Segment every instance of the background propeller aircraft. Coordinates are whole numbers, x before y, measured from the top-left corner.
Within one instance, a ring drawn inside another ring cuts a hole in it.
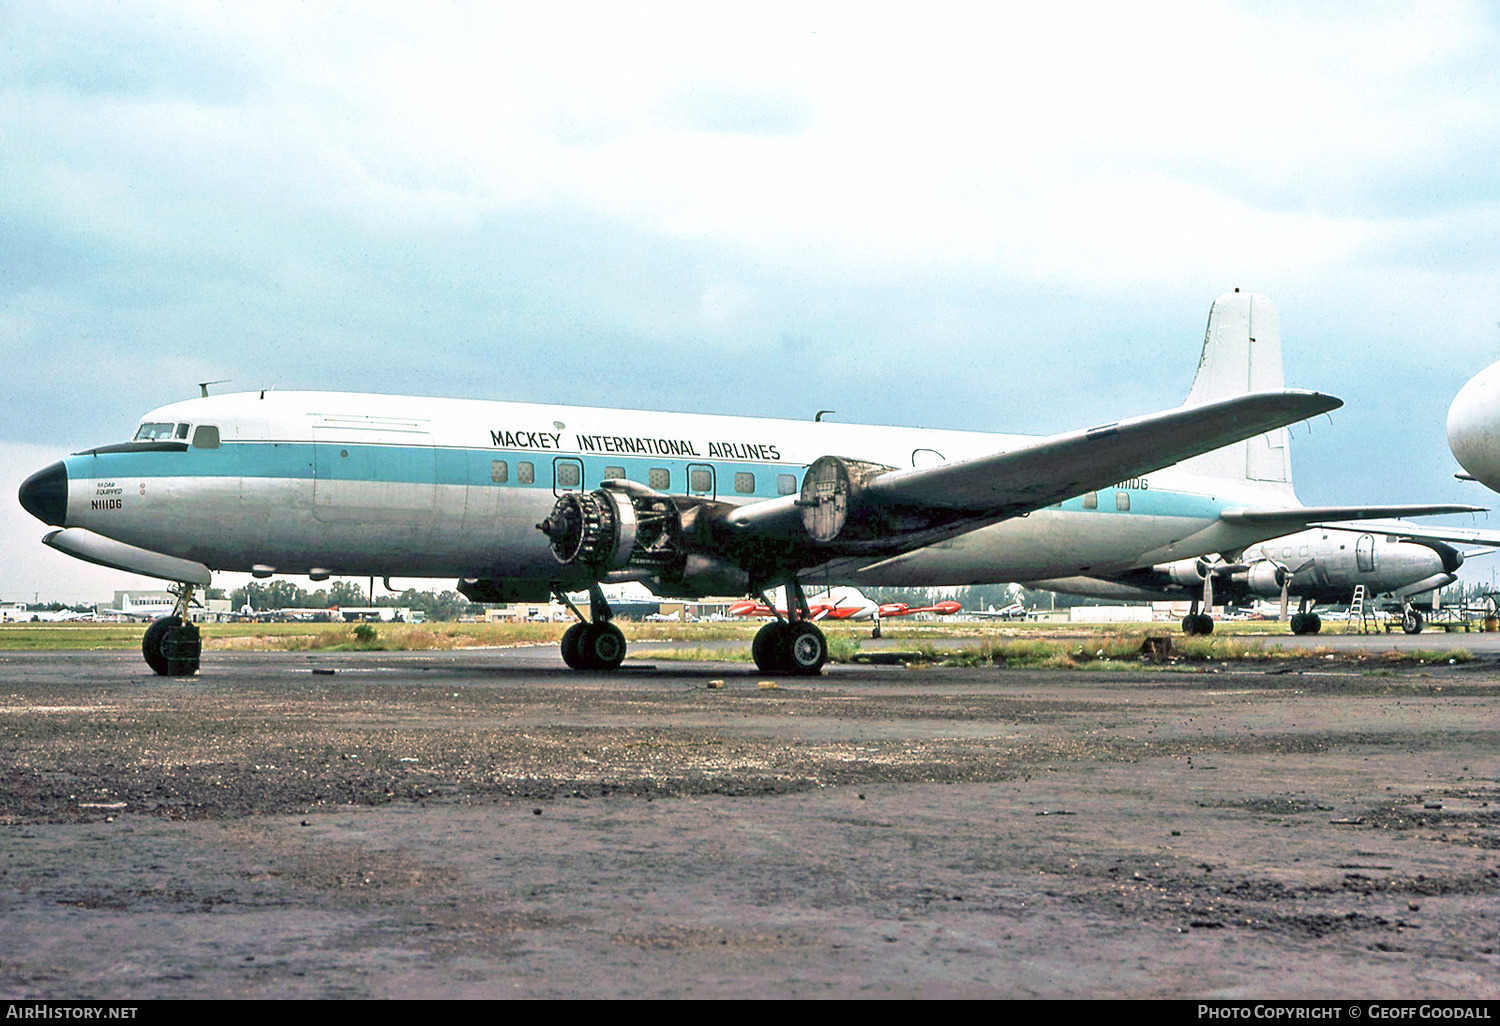
[[[1259,600],[1279,600],[1280,619],[1286,620],[1291,598],[1299,599],[1299,610],[1289,618],[1293,634],[1318,634],[1322,621],[1312,609],[1318,604],[1349,604],[1358,585],[1364,585],[1366,596],[1390,595],[1401,601],[1404,630],[1418,634],[1425,620],[1411,600],[1454,583],[1465,555],[1442,538],[1482,545],[1500,545],[1500,533],[1461,529],[1448,530],[1399,521],[1322,527],[1248,546],[1234,562],[1216,554],[1103,577],[1033,581],[1027,587],[1117,601],[1194,600],[1207,609],[1217,602],[1245,607]],[[1209,614],[1194,612],[1183,620],[1187,633],[1210,633],[1213,621]]]
[[[939,615],[953,615],[962,609],[961,603],[954,601],[943,601],[926,606],[911,606],[902,602],[876,603],[857,589],[849,587],[836,587],[820,592],[808,592],[806,596],[811,619],[815,621],[826,619],[862,621],[877,618],[898,617],[924,613]],[[778,588],[768,596],[775,603],[774,608],[761,601],[746,599],[731,604],[728,611],[731,615],[786,618],[790,609],[784,588]]]

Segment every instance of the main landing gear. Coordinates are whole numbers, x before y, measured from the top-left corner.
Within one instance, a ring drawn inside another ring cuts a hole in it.
[[[752,642],[752,655],[758,669],[766,673],[801,675],[818,675],[828,659],[827,637],[812,621],[805,594],[796,578],[787,582],[788,608],[787,619],[782,619],[778,611],[776,620],[762,627]],[[774,611],[775,605],[761,594],[762,601]]]
[[[778,611],[777,619],[759,629],[752,643],[752,654],[757,667],[764,673],[817,676],[828,659],[827,636],[813,623],[805,595],[799,583],[793,580],[786,587],[793,606],[784,619]],[[586,617],[560,589],[553,594],[578,617],[578,622],[569,627],[561,641],[561,654],[566,664],[574,670],[609,671],[617,669],[623,662],[628,647],[624,634],[611,622],[612,612],[597,582],[590,585],[590,617]],[[762,602],[773,608],[773,604],[762,594]]]
[[[194,585],[185,583],[171,589],[177,598],[171,615],[152,621],[144,635],[142,645],[144,659],[155,673],[162,676],[191,676],[197,673],[200,665],[201,637],[199,628],[188,620],[188,610],[193,601]]]
[[[562,657],[569,667],[576,670],[613,671],[621,665],[626,654],[627,644],[623,633],[611,622],[612,613],[598,583],[591,583],[589,589],[592,620],[588,620],[560,590],[556,593],[558,598],[571,609],[579,621],[566,630],[561,642]]]
[[[1290,617],[1289,624],[1291,632],[1295,635],[1306,635],[1319,633],[1321,628],[1321,618],[1315,613],[1310,611],[1308,599],[1304,597],[1299,604],[1299,611]]]

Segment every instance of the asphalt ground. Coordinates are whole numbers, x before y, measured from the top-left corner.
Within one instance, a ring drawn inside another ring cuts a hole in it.
[[[0,654],[0,994],[9,999],[220,997],[1036,997],[1500,999],[1500,656],[1493,635],[1350,638],[1368,657],[1078,671],[834,666],[819,678],[771,680],[744,663],[633,661],[617,674],[569,674],[552,648],[397,654],[211,653],[196,679],[154,678],[133,652]],[[1479,657],[1422,667],[1380,657],[1393,646],[1451,643]]]

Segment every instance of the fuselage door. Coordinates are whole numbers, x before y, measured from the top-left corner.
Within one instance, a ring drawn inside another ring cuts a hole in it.
[[[1355,552],[1356,558],[1356,565],[1359,572],[1364,573],[1370,573],[1376,571],[1375,537],[1370,534],[1363,534],[1357,539]]]

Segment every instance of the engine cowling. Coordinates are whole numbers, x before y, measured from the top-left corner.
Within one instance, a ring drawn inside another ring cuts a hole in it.
[[[1200,557],[1175,561],[1171,563],[1155,565],[1152,569],[1157,572],[1165,574],[1172,584],[1185,588],[1193,589],[1201,586],[1208,572],[1208,563]]]
[[[1232,578],[1236,584],[1241,584],[1254,595],[1269,598],[1279,596],[1290,575],[1288,568],[1281,563],[1271,560],[1261,560],[1253,563],[1243,571],[1234,574]]]

